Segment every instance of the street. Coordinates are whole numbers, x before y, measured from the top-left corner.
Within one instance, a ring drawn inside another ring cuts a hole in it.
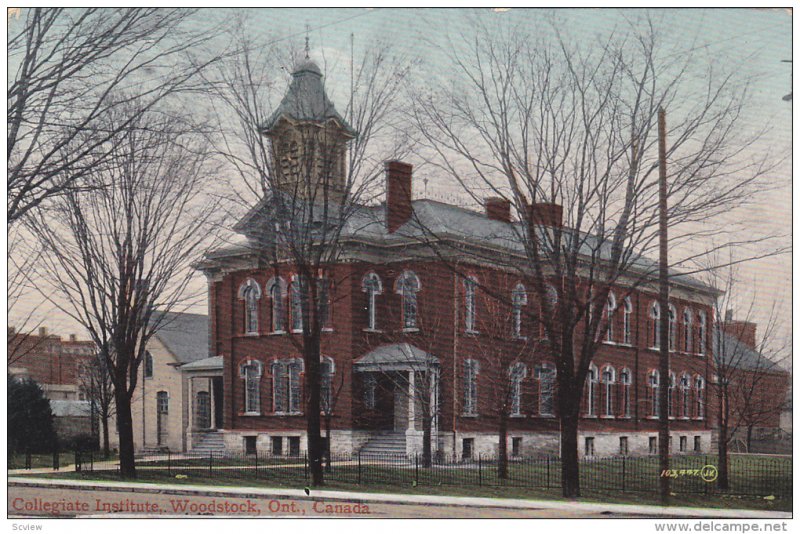
[[[576,509],[572,511],[545,509],[511,509],[469,506],[368,503],[333,501],[327,502],[310,498],[277,499],[187,495],[168,491],[156,493],[129,490],[119,491],[8,486],[8,516],[31,517],[132,517],[182,516],[191,515],[250,517],[304,517],[429,518],[579,518],[627,517],[616,513],[589,512]]]

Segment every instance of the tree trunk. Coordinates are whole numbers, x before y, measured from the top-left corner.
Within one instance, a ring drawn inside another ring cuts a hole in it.
[[[331,450],[330,452],[331,438],[330,430],[331,422],[331,417],[326,414],[325,419],[325,442],[324,446],[325,468],[326,472],[330,472],[331,466]]]
[[[103,453],[106,460],[110,455],[109,430],[109,419],[108,415],[102,415],[103,440]]]
[[[725,408],[726,403],[725,394],[725,390],[720,397],[719,404],[719,425],[718,448],[718,475],[717,484],[719,489],[724,491],[728,490],[729,483],[728,480],[728,443],[729,439],[727,414]]]
[[[498,479],[506,479],[508,472],[508,461],[507,438],[507,418],[504,411],[500,414],[499,421],[499,445],[498,452],[499,450],[498,463]]]
[[[429,413],[425,413],[422,418],[423,430],[423,467],[430,468],[432,464],[432,418]]]
[[[130,399],[125,392],[115,392],[116,410],[119,434],[119,450],[120,474],[122,478],[131,479],[136,479],[136,474],[134,452],[134,441],[132,420],[131,405]]]
[[[562,473],[562,495],[567,498],[575,498],[580,497],[580,486],[578,452],[578,422],[577,413],[571,414],[568,413],[561,416],[561,451]]]
[[[751,452],[752,440],[753,432],[754,428],[753,425],[748,425],[747,427],[746,442],[746,452],[749,453]]]
[[[324,448],[321,433],[320,359],[320,338],[319,333],[312,333],[305,338],[304,345],[306,388],[308,400],[306,413],[307,423],[307,440],[309,468],[312,486],[319,486],[324,485],[323,452]]]

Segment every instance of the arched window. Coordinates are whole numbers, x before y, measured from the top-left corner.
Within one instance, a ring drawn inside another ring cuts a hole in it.
[[[262,373],[262,366],[261,362],[254,360],[248,360],[240,365],[240,376],[244,381],[245,413],[249,415],[260,415],[261,410],[260,397],[260,380]]]
[[[705,381],[701,376],[697,376],[695,380],[695,403],[696,405],[695,410],[696,418],[703,419],[705,415],[705,408],[704,397]]]
[[[468,359],[464,361],[464,415],[477,415],[477,377],[479,373],[479,361]]]
[[[630,389],[632,382],[632,377],[630,369],[625,368],[620,373],[620,382],[622,390],[621,393],[621,402],[622,404],[620,412],[626,418],[631,416],[630,403]]]
[[[701,311],[698,314],[698,329],[697,352],[700,354],[705,354],[706,350],[706,316],[705,312]]]
[[[681,414],[682,418],[690,418],[690,408],[691,410],[690,402],[691,384],[689,375],[684,372],[681,376],[680,382]]]
[[[650,390],[651,402],[651,417],[659,417],[660,412],[659,395],[660,379],[658,370],[652,370],[648,376],[648,386]]]
[[[602,380],[604,392],[604,417],[614,417],[614,412],[613,400],[614,394],[614,386],[616,382],[616,376],[615,369],[609,365],[604,368],[602,374]]]
[[[252,279],[248,279],[245,283],[240,286],[239,293],[239,298],[244,301],[244,309],[245,313],[244,330],[246,334],[258,334],[258,301],[261,297],[261,291],[258,283]]]
[[[674,400],[674,396],[676,385],[676,376],[674,372],[670,372],[669,375],[668,393],[667,397],[668,405],[668,417],[673,418],[675,417]]]
[[[631,329],[632,305],[630,297],[626,297],[623,302],[623,343],[629,345],[632,343]]]
[[[515,287],[512,292],[512,326],[514,339],[524,339],[522,332],[522,307],[527,305],[527,293],[523,284],[519,283]]]
[[[293,276],[291,285],[289,290],[291,305],[291,318],[292,332],[299,333],[303,331],[303,306],[307,291],[306,283],[304,278],[300,276]]]
[[[670,304],[668,313],[669,317],[669,351],[675,351],[676,347],[677,314],[676,309],[674,305]]]
[[[586,382],[587,389],[586,393],[587,401],[587,416],[593,417],[597,415],[596,404],[596,394],[598,378],[598,372],[597,367],[593,364],[591,364],[587,373]]]
[[[362,280],[362,291],[366,293],[367,297],[367,328],[370,330],[377,330],[377,314],[376,301],[377,295],[381,295],[383,291],[381,281],[377,274],[373,273],[368,273]]]
[[[539,405],[538,407],[540,416],[554,416],[555,369],[551,364],[543,363],[535,368],[535,374],[534,378],[538,381],[539,399]]]
[[[660,318],[661,314],[659,302],[655,301],[651,305],[650,309],[651,327],[651,334],[652,348],[656,349],[660,348]]]
[[[469,277],[464,280],[465,297],[465,330],[469,333],[476,333],[476,318],[477,314],[476,305],[476,300],[477,280],[473,277]]]
[[[527,373],[527,368],[523,363],[519,362],[510,366],[509,370],[510,390],[509,415],[516,416],[521,415],[522,382]]]
[[[683,342],[684,346],[683,348],[685,352],[690,353],[692,350],[692,310],[686,307],[683,314]]]
[[[417,294],[420,289],[420,284],[416,274],[411,271],[404,271],[401,276],[397,279],[395,286],[395,292],[401,296],[402,304],[402,320],[403,328],[407,330],[413,330],[417,328],[417,314],[418,310],[417,301]]]
[[[606,341],[611,342],[615,342],[614,323],[614,318],[617,307],[616,297],[613,292],[609,292],[607,301],[606,312],[607,325],[606,330]]]
[[[282,414],[297,414],[301,413],[301,374],[303,370],[303,362],[298,358],[277,360],[272,363],[271,370],[273,382],[273,409],[275,413]]]
[[[267,283],[266,288],[270,299],[271,309],[272,332],[277,333],[281,333],[285,331],[285,312],[284,303],[286,296],[286,283],[281,277],[273,277]]]
[[[323,357],[320,363],[320,395],[321,411],[327,415],[331,414],[333,410],[334,395],[333,388],[333,379],[335,372],[335,364],[332,358],[328,357]]]
[[[144,378],[153,378],[154,367],[152,354],[148,351],[145,351],[144,363],[144,367],[143,374]]]

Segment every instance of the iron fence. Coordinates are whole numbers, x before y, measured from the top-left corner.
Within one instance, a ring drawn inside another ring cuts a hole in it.
[[[684,494],[719,494],[763,496],[773,495],[777,498],[790,498],[792,493],[792,458],[785,456],[729,456],[729,487],[723,491],[719,486],[716,455],[681,455],[672,457],[670,473],[661,473],[657,456],[584,458],[579,461],[581,490],[587,493],[629,492],[634,493],[658,493],[660,476],[669,476],[672,481],[672,492]],[[420,486],[508,487],[560,490],[562,462],[558,457],[510,458],[503,474],[497,457],[480,455],[467,458],[438,455],[427,466],[421,455],[366,454],[334,455],[324,462],[325,481],[330,484],[397,487]],[[256,481],[288,485],[308,484],[310,475],[307,455],[275,456],[259,452],[247,454],[227,453],[179,454],[165,452],[137,456],[137,471],[147,479],[214,479],[231,483],[252,483]],[[75,471],[118,471],[118,462],[95,461],[94,454],[76,451],[74,461]]]

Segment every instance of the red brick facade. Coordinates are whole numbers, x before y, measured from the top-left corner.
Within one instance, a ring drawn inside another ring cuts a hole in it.
[[[79,370],[81,363],[90,359],[94,353],[94,344],[89,341],[80,341],[72,337],[68,340],[62,340],[58,335],[49,335],[46,330],[40,329],[39,335],[16,333],[10,330],[8,337],[8,347],[10,363],[9,367],[22,374],[31,378],[40,384],[59,385],[79,385]]]

